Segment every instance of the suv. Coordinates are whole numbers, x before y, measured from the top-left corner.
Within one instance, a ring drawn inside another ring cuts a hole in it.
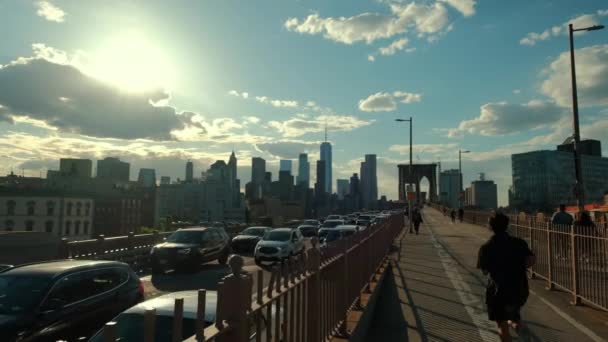
[[[193,268],[197,267],[202,263],[208,262],[217,259],[220,264],[225,264],[231,251],[230,244],[230,239],[224,229],[220,228],[197,227],[199,228],[193,228],[179,229],[166,238],[165,242],[155,245],[150,252],[150,256],[153,273],[162,273],[165,269],[172,268]]]
[[[115,315],[141,301],[144,295],[143,288],[139,278],[127,264],[112,261],[68,260],[60,260],[20,265],[0,272],[0,341],[52,340],[75,340],[83,337],[87,338]]]
[[[280,261],[297,254],[304,252],[305,248],[302,235],[298,229],[282,228],[278,228],[272,230],[266,234],[260,242],[256,246],[254,256],[256,264],[259,264],[264,261]]]
[[[321,226],[321,228],[334,228],[339,225],[343,225],[345,224],[344,220],[340,219],[337,219],[333,220],[325,220]]]

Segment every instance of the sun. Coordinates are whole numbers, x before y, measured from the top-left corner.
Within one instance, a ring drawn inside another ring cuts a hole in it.
[[[175,78],[173,67],[165,52],[160,46],[153,41],[138,33],[129,32],[117,35],[102,44],[100,49],[90,56],[90,63],[88,69],[92,76],[117,86],[125,91],[138,92],[160,88],[169,90],[174,86]]]

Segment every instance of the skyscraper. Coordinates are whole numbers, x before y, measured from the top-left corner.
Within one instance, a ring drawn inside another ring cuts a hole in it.
[[[325,141],[320,146],[320,156],[322,161],[324,161],[324,170],[325,192],[332,194],[332,147],[329,142]]]
[[[155,187],[156,185],[156,178],[155,169],[145,168],[141,168],[139,171],[138,178],[138,182],[140,186],[145,187]]]
[[[121,161],[117,158],[107,157],[102,160],[97,160],[97,173],[96,178],[114,181],[128,182],[130,175],[130,164],[126,162]]]
[[[253,157],[252,160],[252,169],[251,182],[258,184],[258,185],[263,183],[265,178],[266,168],[265,161],[263,158],[257,157]]]
[[[280,160],[280,167],[279,171],[288,171],[291,175],[292,171],[292,160]]]
[[[193,183],[193,163],[189,160],[186,165],[186,172],[185,176],[186,180],[186,183]]]
[[[376,154],[366,154],[365,157],[365,161],[361,163],[361,167],[360,171],[361,177],[361,191],[362,203],[365,208],[370,208],[374,206],[378,198],[377,179],[377,171]]]
[[[307,190],[310,186],[310,164],[308,160],[308,156],[306,153],[302,153],[299,155],[298,168],[297,184],[303,184]]]
[[[227,171],[228,173],[229,188],[232,195],[232,199],[233,205],[238,205],[239,196],[240,192],[240,183],[237,179],[237,159],[233,150],[229,159]]]
[[[315,185],[315,195],[318,199],[319,198],[324,194],[326,193],[326,184],[325,173],[326,169],[324,160],[318,160],[316,166],[316,175],[317,179]]]
[[[452,169],[450,170],[442,171],[440,175],[440,202],[445,205],[454,208],[458,208],[460,203],[459,202],[459,196],[461,187],[460,180],[460,173],[458,169]]]
[[[348,179],[337,179],[337,191],[338,197],[341,201],[345,196],[349,194],[350,189],[348,188],[350,187]]]

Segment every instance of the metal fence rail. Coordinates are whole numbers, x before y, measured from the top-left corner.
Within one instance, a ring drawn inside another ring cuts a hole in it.
[[[526,241],[536,256],[536,264],[532,268],[532,276],[547,280],[547,289],[559,289],[572,294],[572,304],[579,304],[583,301],[587,304],[608,311],[608,226],[599,222],[593,227],[581,227],[576,225],[555,225],[545,220],[540,220],[533,216],[521,215],[509,215],[510,219],[509,233]],[[473,211],[465,211],[464,220],[469,223],[487,226],[491,212]],[[444,207],[438,205],[430,205],[442,212]]]
[[[257,281],[254,285],[251,275],[242,271],[243,259],[239,256],[232,256],[228,261],[233,273],[220,281],[217,292],[217,309],[215,323],[204,329],[203,314],[205,310],[205,290],[199,290],[199,301],[197,313],[197,333],[185,341],[220,341],[224,342],[269,341],[324,341],[333,336],[348,336],[346,318],[350,309],[359,305],[360,295],[369,290],[368,283],[377,276],[394,240],[402,229],[404,219],[399,215],[394,215],[382,224],[365,230],[320,250],[315,239],[311,249],[273,268],[268,286],[264,287],[264,273],[260,269],[257,274]],[[182,341],[181,323],[183,310],[183,299],[176,299],[172,341]],[[146,315],[145,342],[152,341],[154,334],[154,312],[152,308]],[[104,329],[105,341],[116,341],[115,323],[109,322]]]

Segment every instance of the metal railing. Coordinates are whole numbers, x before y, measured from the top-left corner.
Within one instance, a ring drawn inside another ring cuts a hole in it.
[[[509,215],[510,220],[509,233],[526,241],[536,256],[536,263],[531,269],[533,277],[538,277],[547,281],[547,289],[559,289],[572,294],[572,304],[579,304],[583,301],[587,304],[608,311],[608,226],[597,221],[594,226],[564,225],[556,225],[534,216],[521,214],[519,215]],[[469,223],[487,226],[488,220],[492,213],[485,211],[465,211],[464,220]],[[438,205],[431,205],[442,212],[444,207]]]
[[[361,294],[370,291],[368,284],[377,277],[389,253],[393,241],[402,229],[404,219],[399,215],[395,215],[375,228],[369,228],[320,250],[315,239],[312,247],[305,252],[280,264],[272,270],[268,286],[264,286],[264,272],[259,269],[255,286],[251,274],[242,271],[243,258],[235,254],[228,262],[233,273],[218,283],[216,315],[215,323],[205,328],[204,316],[206,304],[206,290],[199,290],[196,327],[196,333],[185,341],[220,341],[224,342],[265,341],[324,341],[333,336],[348,336],[346,323],[349,310],[359,306]],[[177,297],[174,306],[172,337],[174,342],[182,340],[183,299]],[[145,317],[145,342],[153,341],[155,309],[149,309]],[[104,328],[104,342],[119,340],[115,322],[108,322]]]

